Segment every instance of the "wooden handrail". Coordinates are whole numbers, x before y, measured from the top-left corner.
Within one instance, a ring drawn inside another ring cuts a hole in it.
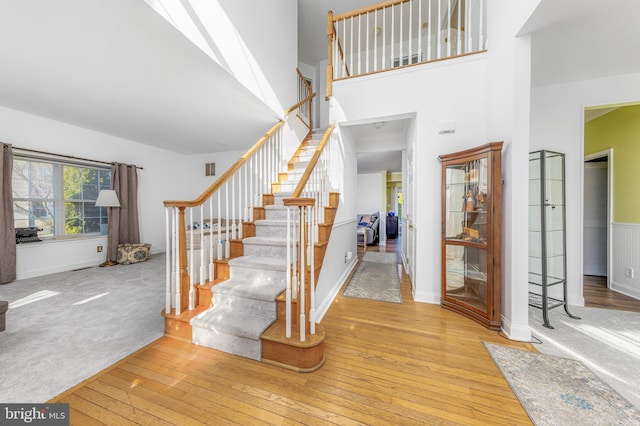
[[[280,120],[263,136],[258,140],[259,141],[235,162],[226,172],[203,192],[200,196],[193,200],[189,201],[178,201],[176,200],[164,201],[164,207],[193,207],[201,205],[231,177],[247,160],[255,152],[268,140],[270,136],[284,124],[285,120]]]
[[[388,0],[369,6],[358,9],[333,16],[333,22],[338,21],[370,12],[391,7],[407,2],[412,0]]]
[[[315,152],[292,194],[289,199],[284,200],[284,204],[287,205],[287,200],[299,198],[302,193],[307,182],[316,165],[319,158],[332,132],[335,127],[335,123],[330,126],[326,130],[321,141],[317,147]]]
[[[300,101],[287,110],[285,111],[285,115],[287,115],[293,111],[306,102],[310,102],[316,95],[315,93],[312,93],[304,99]]]

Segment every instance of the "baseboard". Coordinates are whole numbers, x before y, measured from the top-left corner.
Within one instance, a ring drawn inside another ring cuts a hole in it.
[[[501,330],[504,334],[509,340],[525,342],[531,342],[532,338],[531,333],[529,326],[514,325],[503,316],[501,316],[501,320],[502,324]]]
[[[350,264],[343,273],[338,279],[331,287],[331,289],[327,297],[318,304],[316,300],[316,322],[320,322],[330,307],[333,301],[342,287],[352,275],[355,268],[357,264],[357,258],[358,257],[354,256]]]
[[[51,267],[39,269],[32,269],[27,272],[23,273],[18,273],[16,276],[16,280],[21,280],[33,278],[52,274],[57,273],[98,266],[98,265],[105,260],[102,257],[96,264],[96,260],[89,260],[81,262],[66,264],[62,265],[58,265]]]
[[[413,295],[414,297],[414,301],[417,302],[435,304],[441,304],[441,295],[438,291],[438,293],[415,291]]]

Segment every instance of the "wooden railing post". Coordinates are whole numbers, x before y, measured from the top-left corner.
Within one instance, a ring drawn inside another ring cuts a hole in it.
[[[179,236],[179,252],[180,274],[180,304],[175,307],[181,311],[182,311],[187,309],[189,302],[190,278],[188,272],[188,268],[186,238],[185,207],[179,207],[179,224],[178,228]]]
[[[333,12],[329,10],[327,17],[327,28],[328,50],[328,61],[326,74],[326,101],[332,96],[333,67],[333,56],[332,49],[334,32],[333,29]]]

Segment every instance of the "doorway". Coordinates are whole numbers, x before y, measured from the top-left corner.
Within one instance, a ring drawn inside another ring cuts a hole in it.
[[[602,277],[606,280],[606,286],[610,289],[609,268],[610,245],[611,201],[611,173],[610,160],[612,156],[612,150],[607,150],[585,156],[584,165],[584,206],[583,229],[583,274],[587,276]]]

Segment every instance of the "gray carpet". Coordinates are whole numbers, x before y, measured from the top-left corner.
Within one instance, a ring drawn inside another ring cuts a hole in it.
[[[579,361],[506,347],[485,342],[487,350],[525,409],[535,425],[640,425],[640,412],[629,402],[595,375]]]
[[[395,303],[402,303],[398,270],[397,257],[395,253],[375,252],[367,252],[364,256],[357,268],[357,269],[343,293],[344,296],[379,301]]]
[[[0,333],[0,403],[43,403],[164,335],[164,324],[161,312],[164,306],[165,267],[164,255],[160,254],[143,263],[102,268],[97,267],[17,281],[0,286],[0,300],[8,300],[10,304],[6,317],[6,331]]]
[[[529,315],[529,322],[535,342],[537,337],[542,343],[533,345],[542,353],[579,360],[633,404],[640,409],[640,345],[640,313],[570,306],[570,312],[582,318],[578,320],[569,318],[561,307],[549,310],[550,322],[555,329],[548,329],[542,326],[542,310],[530,308]]]

